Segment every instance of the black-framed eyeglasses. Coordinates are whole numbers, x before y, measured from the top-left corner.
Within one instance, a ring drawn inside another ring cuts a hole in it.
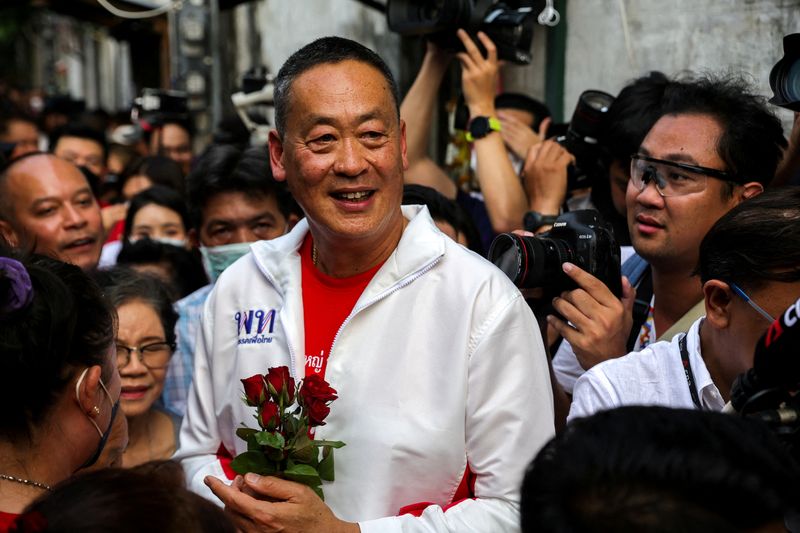
[[[137,352],[139,359],[143,365],[150,369],[162,369],[166,367],[175,348],[175,344],[162,341],[152,343],[136,347],[127,346],[118,342],[116,344],[117,363],[118,369],[122,369],[130,363],[133,352]]]
[[[679,162],[658,159],[640,154],[633,154],[631,158],[631,182],[641,192],[651,181],[655,183],[658,193],[663,197],[680,196],[704,191],[708,177],[739,183],[743,181],[734,174],[721,170]]]

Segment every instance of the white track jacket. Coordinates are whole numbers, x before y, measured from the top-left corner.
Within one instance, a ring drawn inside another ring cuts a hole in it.
[[[327,504],[340,519],[360,522],[361,532],[510,532],[519,530],[519,488],[527,464],[554,433],[552,395],[545,353],[535,319],[515,286],[493,265],[444,236],[434,225],[425,207],[403,206],[404,216],[410,220],[394,253],[376,273],[337,334],[330,352],[325,379],[339,392],[324,426],[317,428],[316,438],[345,441],[345,447],[335,451],[335,481],[323,485]],[[254,409],[244,405],[241,379],[286,364],[298,380],[304,376],[304,327],[298,250],[309,228],[304,219],[285,237],[253,244],[251,252],[223,272],[207,302],[195,357],[194,381],[177,451],[191,489],[219,502],[202,482],[206,474],[226,479],[215,454],[221,444],[235,456],[247,448],[234,432],[243,423],[255,428]],[[447,508],[468,467],[476,476],[473,498]],[[430,502],[421,516],[397,515],[400,508],[419,502]]]

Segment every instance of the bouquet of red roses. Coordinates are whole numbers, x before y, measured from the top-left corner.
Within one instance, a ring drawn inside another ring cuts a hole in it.
[[[242,380],[245,392],[244,400],[247,405],[257,408],[256,419],[261,430],[241,426],[235,434],[247,442],[247,450],[234,458],[231,464],[232,469],[239,474],[251,472],[261,475],[272,475],[308,485],[324,500],[321,480],[334,481],[334,466],[333,449],[342,447],[345,443],[338,441],[314,440],[310,435],[311,428],[325,424],[324,420],[330,412],[330,403],[338,397],[336,391],[322,378],[315,374],[307,376],[297,387],[286,366],[269,368],[267,375],[255,375]]]

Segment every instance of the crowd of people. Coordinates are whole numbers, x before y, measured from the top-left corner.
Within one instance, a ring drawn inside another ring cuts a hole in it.
[[[0,421],[0,531],[236,531],[257,532],[800,531],[800,458],[764,424],[722,412],[738,376],[752,368],[755,343],[800,297],[800,121],[787,136],[773,110],[739,78],[648,73],[625,86],[607,110],[598,137],[597,163],[580,189],[570,182],[578,162],[544,104],[524,94],[497,92],[500,67],[495,46],[486,34],[458,31],[463,50],[454,54],[429,43],[417,78],[404,96],[381,57],[354,41],[334,36],[316,40],[294,53],[277,73],[274,90],[275,123],[267,146],[247,146],[247,139],[224,134],[200,150],[190,120],[173,115],[136,123],[98,112],[34,117],[19,92],[0,91],[0,391],[5,404]],[[243,379],[284,365],[296,381],[317,374],[337,390],[338,398],[310,438],[343,442],[323,501],[310,487],[282,477],[234,473],[230,461],[250,448],[237,432],[253,416],[243,394]],[[561,213],[596,208],[622,246],[620,295],[575,260],[557,264],[573,287],[544,302],[540,291],[520,289],[486,258],[495,235],[511,231],[532,240],[551,229]],[[454,60],[460,68],[475,191],[427,153],[439,87]]]

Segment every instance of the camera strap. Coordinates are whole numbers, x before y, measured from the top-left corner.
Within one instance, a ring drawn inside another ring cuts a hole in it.
[[[702,410],[702,408],[697,390],[693,373],[689,358],[687,346],[687,334],[683,334],[679,341],[680,354],[685,375],[692,400],[698,410]]]

